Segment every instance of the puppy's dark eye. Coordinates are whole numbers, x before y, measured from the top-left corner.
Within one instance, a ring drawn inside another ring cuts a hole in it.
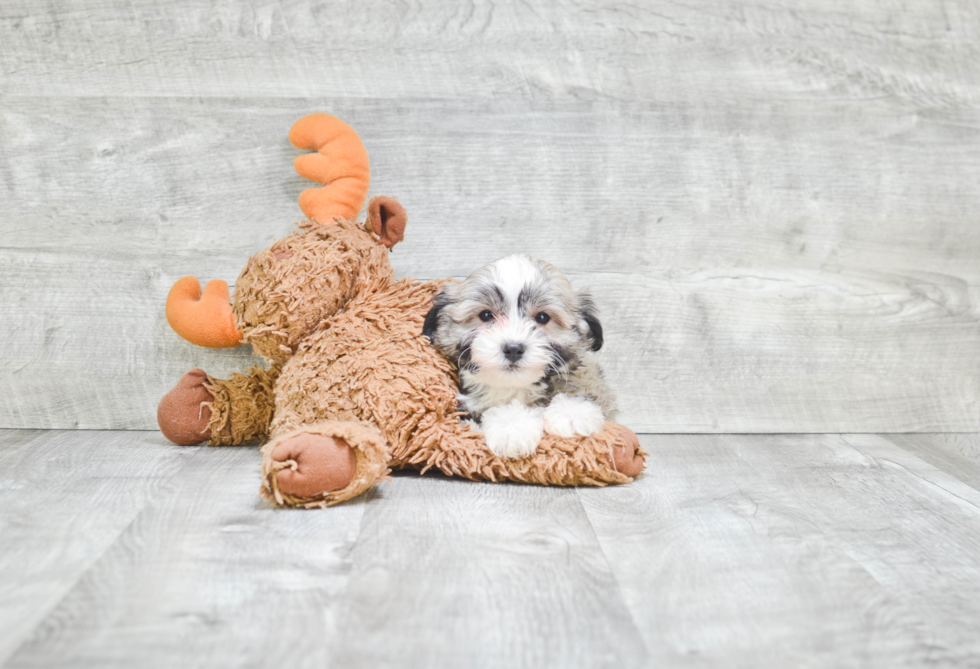
[[[548,323],[550,320],[550,316],[544,312],[539,312],[535,317],[536,322],[543,325]]]
[[[488,322],[493,319],[493,313],[489,310],[484,310],[479,314],[479,318],[484,322]]]

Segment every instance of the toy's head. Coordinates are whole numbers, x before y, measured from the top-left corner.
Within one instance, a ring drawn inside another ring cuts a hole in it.
[[[378,197],[371,200],[368,219],[363,225],[339,218],[326,226],[309,220],[300,224],[301,230],[280,240],[251,258],[236,282],[233,311],[244,343],[251,343],[257,353],[273,361],[283,361],[291,356],[301,341],[322,321],[330,317],[359,296],[386,287],[394,276],[388,259],[389,249],[402,236],[406,219],[404,210],[394,198]]]

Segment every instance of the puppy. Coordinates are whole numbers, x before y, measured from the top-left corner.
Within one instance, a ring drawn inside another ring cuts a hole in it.
[[[479,269],[461,283],[448,283],[436,298],[424,321],[423,334],[459,368],[459,408],[484,432],[489,449],[501,457],[518,458],[532,455],[545,432],[565,437],[593,434],[603,429],[605,420],[614,417],[615,401],[592,354],[601,348],[604,336],[590,295],[576,291],[554,266],[526,255],[510,255]]]

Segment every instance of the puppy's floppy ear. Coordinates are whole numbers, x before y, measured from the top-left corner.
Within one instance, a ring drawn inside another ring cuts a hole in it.
[[[597,318],[595,305],[590,295],[584,293],[579,294],[580,302],[579,314],[588,328],[588,332],[582,333],[591,341],[590,350],[595,351],[600,350],[603,344],[603,332],[601,324]]]
[[[423,335],[427,337],[432,343],[435,343],[435,333],[438,328],[440,313],[444,307],[448,305],[451,301],[444,288],[433,300],[433,304],[425,318],[423,326]]]

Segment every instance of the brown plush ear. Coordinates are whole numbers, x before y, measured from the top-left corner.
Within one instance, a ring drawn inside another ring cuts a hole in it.
[[[403,206],[394,197],[384,196],[378,196],[369,200],[367,224],[368,229],[378,235],[380,243],[390,248],[403,239],[407,220],[407,215]]]

